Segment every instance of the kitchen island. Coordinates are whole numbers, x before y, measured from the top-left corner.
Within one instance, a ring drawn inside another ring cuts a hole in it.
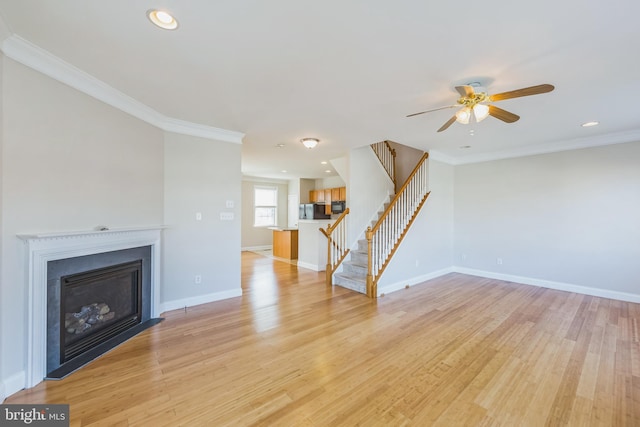
[[[288,259],[298,259],[298,229],[292,228],[272,228],[273,232],[273,256],[276,257]]]

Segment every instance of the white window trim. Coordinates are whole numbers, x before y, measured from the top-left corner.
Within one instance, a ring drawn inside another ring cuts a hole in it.
[[[253,190],[253,226],[256,228],[264,228],[277,226],[278,218],[278,186],[260,185],[254,185]],[[263,207],[274,207],[274,220],[273,224],[263,225],[256,225],[255,217],[256,213],[256,208],[260,208]],[[257,189],[269,190],[273,190],[275,193],[275,205],[256,205],[255,194]]]

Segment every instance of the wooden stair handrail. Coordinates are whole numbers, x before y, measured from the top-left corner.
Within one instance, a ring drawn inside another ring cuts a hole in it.
[[[414,168],[413,170],[401,188],[395,195],[374,226],[371,231],[375,232],[380,226],[380,225],[393,207],[397,200],[401,195],[411,180],[415,175],[420,168],[423,162],[429,157],[429,153],[425,152]]]
[[[320,227],[319,230],[328,238],[327,249],[326,280],[327,285],[332,287],[332,278],[334,273],[350,251],[346,246],[346,242],[343,235],[340,242],[337,242],[332,236],[334,231],[339,227],[347,225],[342,223],[351,210],[347,207],[344,212],[339,216],[334,224],[328,224],[326,230]],[[331,256],[335,252],[338,256]],[[346,232],[341,233],[346,235]]]
[[[385,140],[375,144],[371,144],[371,147],[394,185],[394,191],[395,191],[397,184],[395,163],[396,157],[396,150],[391,147],[389,140]],[[386,156],[380,153],[379,149],[376,147],[380,147],[382,145],[384,146],[388,155]],[[387,160],[390,158],[390,165]]]
[[[373,227],[368,227],[365,233],[367,241],[367,266],[366,289],[367,295],[372,298],[377,298],[377,283],[418,214],[430,194],[427,190],[428,176],[425,163],[428,158],[428,153],[424,153],[408,178],[389,204]]]
[[[336,220],[336,221],[332,226],[331,224],[327,225],[327,229],[319,228],[320,231],[327,237],[329,237],[333,231],[337,228],[338,224],[345,218],[348,213],[349,215],[350,209],[346,208],[342,213]]]
[[[400,244],[406,235],[417,215],[426,201],[429,196],[431,192],[427,192],[425,196],[422,199],[416,211],[412,216],[409,222],[404,230],[401,234],[397,242],[393,247],[389,254],[388,259],[390,260],[393,256],[400,245]],[[379,270],[376,279],[372,281],[372,286],[371,293],[370,297],[374,298],[377,294],[377,278],[379,278],[385,270],[389,263],[390,262],[386,262]],[[370,239],[373,235],[373,231],[369,227],[366,232],[367,240],[370,241]],[[367,277],[368,281],[370,276],[373,280],[373,276],[368,272]],[[369,266],[371,262],[370,256],[371,258],[370,252],[368,255],[369,261],[368,259]]]

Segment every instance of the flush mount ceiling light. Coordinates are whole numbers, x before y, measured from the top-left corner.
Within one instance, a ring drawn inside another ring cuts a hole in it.
[[[307,148],[311,149],[313,148],[319,143],[319,139],[315,138],[303,138],[302,140],[301,138],[301,143]]]
[[[176,19],[172,15],[165,11],[152,9],[147,11],[147,16],[150,21],[155,25],[163,29],[170,30],[174,30],[178,28],[178,23]]]

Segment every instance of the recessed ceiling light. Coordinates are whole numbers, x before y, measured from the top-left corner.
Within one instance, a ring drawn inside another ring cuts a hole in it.
[[[468,149],[472,147],[469,145],[463,145],[465,146],[461,146],[458,148],[463,149]]]
[[[326,173],[330,173],[333,171],[329,170],[325,170]]]
[[[176,19],[169,13],[165,11],[152,9],[147,11],[147,16],[150,21],[155,25],[163,29],[170,30],[174,30],[178,28],[178,23]]]
[[[589,127],[598,125],[600,123],[597,121],[592,121],[584,123],[580,126],[585,127]]]
[[[285,144],[281,143],[280,143],[276,145],[277,148],[281,148],[285,147]]]
[[[321,161],[322,166],[323,165],[326,165],[327,163],[327,161]]]
[[[306,147],[310,149],[315,147],[319,142],[319,139],[315,138],[304,138],[300,140],[302,144]]]
[[[287,173],[287,170],[281,170],[281,173]]]

